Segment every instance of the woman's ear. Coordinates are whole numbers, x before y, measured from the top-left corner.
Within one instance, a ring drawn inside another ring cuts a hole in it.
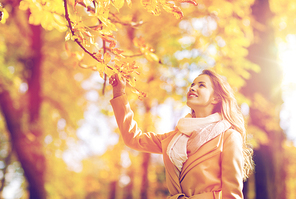
[[[217,104],[220,102],[220,97],[215,95],[212,100],[212,104],[216,105]]]

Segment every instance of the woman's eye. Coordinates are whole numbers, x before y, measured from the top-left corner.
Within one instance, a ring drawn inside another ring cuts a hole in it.
[[[204,84],[200,84],[200,87],[205,87],[205,85]]]
[[[190,87],[193,87],[195,84],[193,82]]]

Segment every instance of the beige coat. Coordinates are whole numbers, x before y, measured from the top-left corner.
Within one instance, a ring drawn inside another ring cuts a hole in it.
[[[243,166],[242,137],[238,132],[230,129],[204,144],[196,153],[189,156],[182,168],[181,172],[179,172],[166,153],[168,144],[176,133],[176,130],[165,134],[157,134],[149,132],[144,133],[138,128],[137,124],[133,119],[133,113],[125,95],[110,100],[118,125],[125,143],[129,147],[139,151],[163,154],[163,158],[166,171],[166,179],[168,188],[171,195],[169,199],[183,199],[187,198],[194,199],[216,199],[221,198],[225,199],[232,198],[240,199],[243,198],[242,190],[243,186],[243,177],[242,172]]]

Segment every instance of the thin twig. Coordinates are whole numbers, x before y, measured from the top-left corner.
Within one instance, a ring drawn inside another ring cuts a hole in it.
[[[104,75],[104,82],[102,92],[103,96],[105,94],[105,90],[106,86],[107,76],[105,72]],[[105,56],[106,50],[106,42],[107,41],[103,40],[103,56]]]
[[[71,32],[72,36],[75,36],[75,33],[72,27],[72,26],[68,11],[67,0],[62,0],[64,1],[65,15],[65,19],[67,20],[69,28]],[[101,62],[98,58],[94,56],[94,53],[89,52],[76,37],[74,40],[87,54],[88,54],[94,59],[99,62],[101,63]],[[124,57],[134,57],[144,55],[142,54],[136,54],[134,55],[128,55]],[[107,77],[105,73],[104,78],[104,84],[103,93],[106,92],[104,91]],[[134,87],[143,97],[145,97],[145,94]],[[108,50],[104,43],[104,46],[103,49],[105,53],[107,49]],[[106,65],[109,69],[114,70],[112,67],[106,64]],[[128,83],[129,82],[127,78],[126,77]],[[139,25],[141,24],[136,24]],[[102,41],[104,42],[106,41]]]
[[[69,17],[67,2],[68,1],[64,0],[65,16],[66,19],[68,23],[70,31],[71,31],[72,36],[75,36],[75,33],[72,27],[70,18]],[[88,54],[94,59],[99,62],[101,61],[96,57],[95,58],[94,54],[88,51],[76,37],[74,40],[87,54]],[[106,65],[109,69],[113,70],[113,68],[109,66],[106,63]]]
[[[67,2],[68,1],[64,0],[65,15],[65,17],[69,25],[70,30],[73,36],[74,35],[75,35],[73,30],[72,27],[68,12],[68,9]]]

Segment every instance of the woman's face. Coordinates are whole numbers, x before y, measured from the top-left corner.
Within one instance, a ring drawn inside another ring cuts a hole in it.
[[[216,102],[216,101],[214,97],[214,91],[212,83],[210,77],[207,75],[199,75],[193,82],[187,94],[187,105],[196,112],[197,111],[205,109],[211,109],[211,112]]]

